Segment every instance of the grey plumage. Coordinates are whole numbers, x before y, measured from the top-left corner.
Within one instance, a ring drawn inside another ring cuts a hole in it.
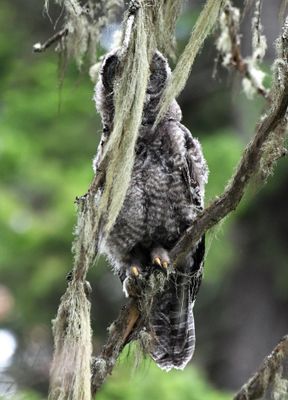
[[[137,279],[139,275],[147,276],[156,263],[165,269],[169,263],[169,251],[203,208],[204,188],[207,178],[207,167],[199,143],[181,123],[181,110],[175,99],[165,116],[153,131],[152,127],[156,118],[158,104],[170,74],[168,62],[157,50],[153,56],[150,67],[151,73],[146,94],[146,99],[136,146],[136,154],[131,181],[121,211],[111,232],[101,245],[100,250],[107,256],[123,283],[123,288],[127,295],[133,295],[129,290],[129,279]],[[193,312],[193,304],[201,282],[204,254],[204,237],[177,268],[169,267],[169,273],[162,292],[155,299],[151,307],[145,328],[150,332],[153,339],[150,354],[160,367],[166,370],[173,368],[183,368],[192,357],[195,345],[195,338]],[[105,144],[113,126],[114,107],[113,98],[113,84],[120,64],[116,50],[106,56],[102,64],[99,81],[96,86],[95,97],[97,108],[101,115],[104,128],[100,144],[94,162],[94,168],[96,172]]]

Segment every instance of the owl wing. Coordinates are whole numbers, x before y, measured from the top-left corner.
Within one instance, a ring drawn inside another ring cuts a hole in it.
[[[179,122],[179,128],[183,131],[185,142],[185,146],[187,150],[185,157],[185,160],[183,170],[182,170],[184,182],[186,183],[187,190],[190,196],[191,203],[201,211],[204,205],[204,197],[205,185],[208,179],[208,169],[207,164],[203,156],[201,146],[198,140],[192,136],[189,130],[181,124]]]
[[[202,237],[196,248],[187,255],[184,261],[169,278],[161,295],[155,298],[152,307],[150,317],[150,329],[152,333],[154,341],[150,354],[159,367],[167,371],[171,370],[172,368],[183,369],[191,359],[193,355],[195,347],[195,331],[193,311],[194,302],[202,281],[204,253],[205,249],[204,237]]]
[[[203,270],[205,247],[205,238],[203,236],[195,247],[187,254],[185,258],[170,277],[163,292],[160,297],[154,300],[151,316],[152,332],[154,332],[155,343],[151,351],[151,356],[161,368],[168,371],[173,368],[179,369],[183,369],[192,357],[195,346],[195,332],[193,312],[193,305],[201,283]],[[197,139],[194,139],[189,131],[180,122],[173,120],[173,126],[177,125],[177,129],[181,130],[183,134],[186,151],[184,163],[182,166],[182,172],[184,188],[190,197],[191,203],[200,213],[203,208],[204,186],[207,180],[207,166],[202,153],[201,147]]]
[[[208,179],[208,167],[203,155],[200,143],[196,138],[193,138],[189,130],[181,124],[179,124],[184,134],[186,151],[184,167],[182,171],[187,190],[190,195],[191,203],[201,212],[204,206],[204,197],[205,185]],[[201,283],[203,264],[204,264],[205,244],[205,236],[203,235],[196,248],[192,251],[190,255],[192,258],[190,265],[194,266],[189,271],[196,277],[191,280],[191,292],[192,300],[194,301],[199,289]]]
[[[102,134],[96,155],[93,161],[93,168],[95,173],[96,173],[103,158],[103,154],[105,153],[105,148],[111,132],[113,128],[114,110],[114,87],[115,79],[119,66],[119,59],[117,54],[118,50],[116,49],[106,55],[102,63],[99,78],[95,88],[94,100],[96,105],[97,110],[101,116],[103,128]]]

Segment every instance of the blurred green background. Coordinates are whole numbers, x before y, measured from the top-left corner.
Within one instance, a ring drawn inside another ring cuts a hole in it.
[[[86,192],[92,177],[92,162],[101,132],[101,124],[92,101],[93,89],[85,67],[80,73],[72,63],[68,66],[63,83],[59,85],[58,58],[52,49],[41,55],[32,54],[32,45],[52,35],[54,26],[44,14],[42,0],[1,0],[0,9],[0,280],[0,399],[47,399],[49,367],[52,353],[51,320],[55,316],[60,297],[66,286],[65,277],[72,265],[71,246],[75,221],[74,198]],[[135,364],[139,352],[136,346],[124,355],[98,396],[100,400],[159,399],[208,400],[229,399],[234,391],[242,385],[280,338],[287,333],[288,281],[287,255],[288,223],[288,182],[287,161],[282,159],[264,189],[254,181],[237,211],[208,235],[205,279],[195,306],[197,344],[194,359],[184,372],[163,372],[146,359]],[[243,149],[254,131],[255,124],[264,104],[261,99],[247,100],[242,93],[239,81],[219,68],[216,80],[212,75],[216,54],[212,41],[205,46],[194,67],[192,75],[179,99],[184,123],[201,142],[210,168],[210,176],[207,191],[207,203],[223,190],[237,163]],[[88,275],[92,288],[92,318],[95,352],[104,343],[107,327],[115,317],[124,300],[120,284],[103,259]],[[273,43],[279,31],[278,6],[277,2],[264,2],[263,20],[270,47],[267,58],[267,66],[274,55]],[[185,44],[203,1],[190,1],[177,26],[178,55]],[[249,12],[243,21],[243,50],[249,53]],[[62,10],[57,9],[50,11],[57,17]]]

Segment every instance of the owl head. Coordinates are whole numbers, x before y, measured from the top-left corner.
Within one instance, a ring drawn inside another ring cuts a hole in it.
[[[97,109],[101,115],[103,124],[108,129],[112,126],[114,114],[114,85],[117,75],[120,71],[119,49],[115,49],[104,57],[101,68],[99,80],[96,86],[94,101],[95,99]],[[142,120],[142,125],[153,124],[157,115],[158,107],[161,97],[169,79],[171,72],[167,59],[158,51],[154,52],[150,65],[150,75],[147,87]],[[179,107],[176,102],[172,103],[168,114],[174,113],[179,120],[181,112]]]

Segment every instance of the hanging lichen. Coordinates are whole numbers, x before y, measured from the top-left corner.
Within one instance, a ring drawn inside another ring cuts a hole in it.
[[[265,35],[263,33],[263,29],[261,21],[261,14],[262,2],[261,0],[257,0],[255,4],[255,10],[254,15],[252,19],[252,56],[246,60],[250,78],[244,77],[242,81],[243,89],[248,98],[253,98],[259,88],[262,90],[265,90],[263,83],[266,74],[263,71],[260,66],[261,62],[262,62],[266,52],[267,47],[267,43]]]
[[[87,301],[84,284],[80,282],[71,282],[65,294],[61,300],[61,305],[59,308],[57,318],[54,322],[54,327],[53,331],[55,348],[50,385],[51,389],[49,396],[49,400],[87,400],[91,398],[91,387],[90,378],[91,374],[90,367],[92,352],[90,317],[90,303]]]
[[[283,21],[284,17],[284,16],[288,6],[288,0],[282,0],[280,7],[279,14],[280,17]]]
[[[175,56],[176,42],[175,33],[176,23],[180,14],[181,10],[182,2],[181,0],[161,0],[155,4],[153,8],[157,7],[157,12],[153,12],[157,18],[155,22],[156,36],[157,44],[157,48],[164,54],[175,60]]]
[[[221,56],[222,60],[221,61],[222,66],[226,68],[230,67],[233,60],[233,47],[240,47],[240,37],[239,33],[240,19],[240,10],[236,7],[232,7],[231,3],[228,0],[225,10],[220,14],[219,23],[219,27],[220,33],[216,41],[216,48]],[[231,30],[233,30],[233,35],[231,34]],[[233,38],[234,43],[231,42]]]
[[[287,151],[285,147],[285,143],[287,140],[287,119],[285,118],[282,123],[273,133],[263,147],[259,168],[258,177],[264,182],[273,172],[276,163],[278,159],[287,154]],[[284,33],[276,43],[277,58],[274,62],[272,70],[273,70],[274,80],[273,78],[274,85],[271,90],[271,106],[278,103],[278,96],[283,90],[285,83],[285,77],[287,74],[287,70],[288,54],[285,49],[286,49],[285,40],[287,43],[288,39]],[[288,31],[288,19],[286,19],[285,26]]]
[[[252,56],[244,58],[241,53],[241,43],[240,22],[241,15],[239,8],[233,6],[231,1],[227,0],[226,5],[219,19],[219,29],[220,33],[216,42],[216,47],[219,53],[222,66],[228,69],[236,69],[241,76],[243,91],[250,100],[257,92],[267,98],[269,93],[264,86],[263,82],[265,75],[261,68],[261,64],[265,55],[267,46],[265,37],[262,32],[261,15],[262,0],[256,0],[254,15],[252,19]]]
[[[105,221],[105,226],[104,230],[107,235],[112,227],[122,207],[129,184],[132,172],[134,161],[134,149],[138,134],[142,118],[142,114],[146,93],[146,89],[149,76],[149,67],[152,51],[155,46],[153,31],[154,31],[149,6],[145,7],[145,2],[141,2],[139,10],[135,16],[135,20],[129,40],[129,45],[120,62],[126,66],[122,70],[122,74],[114,85],[115,91],[114,95],[115,107],[114,123],[113,130],[106,145],[103,158],[108,157],[109,163],[107,167],[104,191],[100,201],[98,212],[99,218]],[[124,38],[123,46],[125,46],[125,36]]]
[[[118,10],[123,8],[123,0],[102,0],[98,1],[90,0],[83,5],[77,0],[54,0],[55,4],[61,6],[62,11],[64,18],[63,30],[66,30],[66,34],[62,38],[56,49],[62,56],[65,55],[68,59],[73,58],[76,62],[79,68],[80,68],[86,55],[89,59],[89,63],[91,64],[96,62],[97,47],[99,42],[102,29],[110,23],[116,18]],[[44,7],[48,14],[49,0],[45,0]]]
[[[162,101],[155,125],[160,121],[167,111],[173,99],[178,96],[183,89],[187,80],[196,57],[202,47],[205,40],[212,30],[216,23],[222,9],[225,3],[225,0],[208,0],[205,5],[203,10],[197,20],[189,41],[179,59],[176,66],[175,70],[173,71],[171,79],[163,95]]]

